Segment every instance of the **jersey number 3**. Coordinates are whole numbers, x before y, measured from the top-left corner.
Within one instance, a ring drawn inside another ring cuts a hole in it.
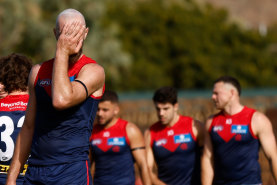
[[[10,117],[6,116],[2,116],[1,118],[0,116],[0,127],[4,125],[5,125],[5,129],[2,133],[1,131],[1,142],[4,142],[6,146],[6,151],[2,151],[4,150],[0,149],[0,154],[1,158],[0,161],[8,161],[12,158],[14,149],[14,142],[11,136],[13,134],[14,130],[14,125],[13,121]],[[17,124],[17,128],[18,128],[22,127],[24,120],[25,116],[22,116],[19,120]]]

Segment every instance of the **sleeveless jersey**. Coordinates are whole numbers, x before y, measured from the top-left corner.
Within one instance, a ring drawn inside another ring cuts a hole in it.
[[[115,125],[114,125],[109,128],[105,129],[100,125],[95,125],[92,133],[91,140],[93,155],[95,162],[94,185],[130,185],[135,184],[134,166],[134,160],[130,148],[126,130],[127,121],[120,119],[119,118]]]
[[[253,134],[251,126],[251,120],[255,110],[247,107],[244,107],[242,111],[234,115],[226,115],[222,112],[221,112],[214,116],[211,126],[209,130],[211,138],[213,144],[214,158],[214,167],[215,173],[214,180],[214,184],[230,185],[241,184],[261,184],[260,167],[258,161],[259,146],[260,146],[259,142],[256,136]]]
[[[182,116],[180,115],[179,121],[172,126],[173,127],[168,127],[159,122],[156,123],[150,127],[151,141],[151,146],[153,150],[155,160],[157,164],[158,170],[158,178],[167,184],[172,185],[188,185],[192,184],[199,185],[200,183],[200,170],[199,148],[197,144],[195,135],[193,133],[192,129],[192,125],[193,119],[190,117]]]
[[[9,95],[2,99],[0,99],[0,129],[1,133],[0,138],[1,139],[0,146],[0,177],[4,177],[5,177],[9,168],[12,159],[15,146],[16,139],[19,132],[23,124],[25,116],[25,111],[27,107],[29,96],[28,94],[24,95]],[[22,174],[24,176],[27,166],[26,164],[21,172],[19,178],[23,178]]]
[[[52,73],[54,58],[42,64],[35,80],[35,90],[37,106],[36,111],[35,130],[31,150],[31,156],[29,160],[29,165],[50,165],[68,163],[84,160],[88,160],[89,146],[89,138],[92,131],[92,126],[97,110],[100,97],[89,96],[85,101],[73,107],[59,111],[53,107],[51,97],[51,91]],[[74,81],[82,67],[87,64],[96,62],[89,58],[83,55],[77,62],[69,66],[68,75],[70,81]]]

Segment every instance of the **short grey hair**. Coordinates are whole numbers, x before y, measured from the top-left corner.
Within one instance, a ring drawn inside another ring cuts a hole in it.
[[[79,16],[84,23],[85,26],[86,24],[85,19],[83,15],[83,14],[78,11],[74,9],[67,9],[63,10],[57,17],[56,22],[56,29],[57,33],[60,33],[59,21],[61,17],[63,17],[67,18]]]

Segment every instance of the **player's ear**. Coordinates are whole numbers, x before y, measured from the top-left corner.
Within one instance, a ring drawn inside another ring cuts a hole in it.
[[[119,105],[116,104],[115,106],[115,110],[114,110],[116,115],[119,114],[120,109]]]
[[[53,28],[53,32],[55,36],[56,40],[58,40],[58,37],[56,31],[57,31],[56,28]]]
[[[232,96],[233,96],[238,92],[233,88],[231,88],[230,91]]]
[[[180,104],[176,103],[173,105],[175,111],[178,111],[179,105]]]
[[[85,30],[84,41],[86,38],[89,30],[88,26]]]

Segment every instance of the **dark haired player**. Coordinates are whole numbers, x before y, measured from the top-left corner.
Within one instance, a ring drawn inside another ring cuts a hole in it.
[[[3,90],[6,94],[3,99],[0,99],[0,129],[1,133],[0,152],[0,185],[4,185],[6,181],[8,168],[9,169],[14,150],[16,138],[22,126],[25,116],[25,110],[26,110],[29,97],[27,88],[28,84],[28,77],[32,67],[32,63],[31,60],[24,56],[19,54],[14,53],[7,56],[0,58],[0,82],[3,86]],[[27,165],[25,164],[19,175],[17,180],[17,184],[22,184]]]
[[[258,162],[259,149],[261,145],[269,161],[275,181],[277,182],[277,151],[276,142],[270,121],[265,115],[255,110],[242,105],[240,102],[241,87],[237,79],[230,76],[224,76],[217,79],[214,83],[212,98],[216,108],[221,111],[216,114],[211,116],[206,123],[206,129],[204,149],[202,160],[202,183],[206,185],[258,185],[262,184],[260,166]]]
[[[15,151],[10,170],[8,174],[7,185],[15,185],[15,180],[28,156],[31,151],[31,155],[28,161],[28,167],[24,181],[25,185],[33,184],[62,185],[76,184],[81,185],[88,185],[93,183],[89,171],[89,164],[88,160],[89,150],[89,138],[91,134],[94,118],[97,110],[99,98],[103,95],[105,76],[103,68],[93,60],[82,53],[82,46],[88,32],[84,17],[79,11],[72,9],[66,9],[58,15],[54,32],[57,40],[55,58],[33,67],[29,81],[29,90],[30,96],[25,120],[22,128],[17,138]]]
[[[146,185],[150,185],[151,181],[147,167],[144,138],[138,127],[134,124],[125,120],[118,118],[119,111],[118,98],[117,94],[112,91],[106,91],[99,103],[97,114],[97,124],[94,126],[91,138],[92,148],[92,173],[94,181],[94,185],[126,185],[135,184],[134,160],[138,164],[143,184]]]
[[[147,159],[153,184],[157,184],[162,185],[162,184],[179,185],[200,185],[200,149],[203,144],[203,136],[204,128],[202,124],[190,117],[179,115],[178,113],[177,90],[172,87],[162,87],[155,92],[153,99],[156,109],[159,121],[151,126],[145,133],[147,152]],[[153,171],[153,169],[156,162],[158,174],[157,176]]]
[[[7,96],[8,94],[5,90],[5,89],[4,85],[0,82],[0,99],[1,99]]]

